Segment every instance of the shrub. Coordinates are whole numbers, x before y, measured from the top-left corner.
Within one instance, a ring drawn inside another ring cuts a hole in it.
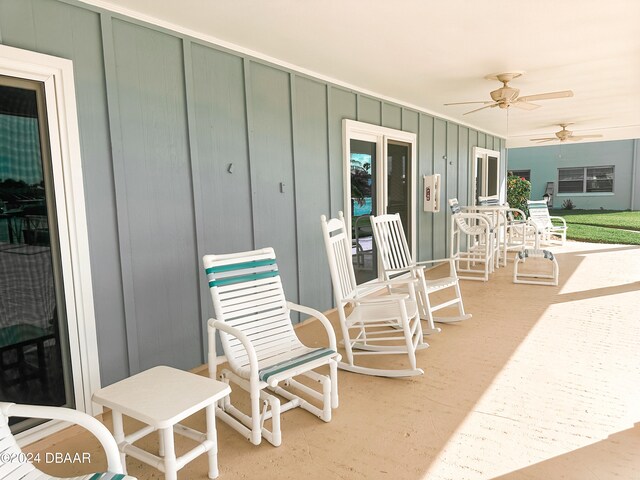
[[[563,202],[562,207],[563,209],[567,210],[571,210],[575,208],[575,204],[573,203],[571,199],[567,199]]]
[[[522,177],[511,175],[507,179],[507,201],[510,207],[520,209],[528,216],[528,211],[527,202],[530,198],[531,190],[531,183]]]

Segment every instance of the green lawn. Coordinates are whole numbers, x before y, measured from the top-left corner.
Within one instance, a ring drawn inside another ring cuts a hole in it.
[[[567,235],[568,239],[598,243],[607,243],[640,245],[640,212],[595,210],[551,210],[551,215],[564,217],[568,227]]]

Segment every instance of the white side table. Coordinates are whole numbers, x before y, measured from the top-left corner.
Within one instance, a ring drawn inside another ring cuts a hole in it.
[[[229,394],[231,390],[227,384],[191,373],[165,366],[158,366],[135,375],[97,391],[93,395],[93,402],[112,409],[114,436],[121,452],[122,462],[126,470],[125,458],[127,454],[164,472],[166,480],[176,480],[178,470],[201,454],[207,452],[209,459],[209,479],[218,477],[217,456],[217,439],[215,423],[215,403]],[[134,446],[134,442],[156,430],[159,431],[160,457]],[[205,408],[207,431],[203,433],[179,424],[180,421]],[[176,458],[174,443],[174,432],[200,442],[197,446],[180,457]],[[147,426],[129,435],[124,435],[122,414],[143,422]]]

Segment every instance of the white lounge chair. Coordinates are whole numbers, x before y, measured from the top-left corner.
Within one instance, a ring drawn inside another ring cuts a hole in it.
[[[550,245],[563,245],[566,241],[566,236],[567,226],[564,218],[557,216],[550,216],[546,200],[530,201],[529,199],[528,204],[529,213],[531,222],[537,226],[540,232],[540,240],[541,244]],[[563,225],[554,225],[552,221],[553,219],[560,221]]]
[[[275,446],[281,445],[280,413],[299,406],[329,423],[333,408],[338,408],[337,363],[341,357],[337,352],[335,333],[328,319],[319,311],[286,301],[273,248],[265,248],[260,250],[230,254],[204,256],[203,261],[208,279],[216,317],[208,321],[209,371],[212,378],[216,377],[216,363],[215,332],[219,331],[221,342],[230,367],[221,371],[220,379],[227,383],[232,382],[250,393],[251,414],[247,415],[234,406],[227,396],[216,410],[216,416],[243,435],[257,446],[263,437]],[[294,331],[290,316],[292,310],[315,317],[324,326],[328,339],[328,348],[311,348],[301,342]],[[321,392],[293,379],[300,374],[321,385]],[[297,390],[321,404],[321,409],[292,391]],[[329,375],[322,375],[312,370],[329,365]],[[263,425],[268,418],[272,421],[271,432]],[[288,400],[284,405],[273,393]]]
[[[85,413],[66,408],[58,407],[14,404],[12,403],[0,402],[0,455],[3,460],[0,464],[0,478],[7,480],[55,480],[59,477],[49,476],[36,468],[37,462],[26,461],[29,457],[22,452],[11,432],[8,422],[8,417],[22,417],[64,421],[82,426],[95,436],[101,444],[105,452],[107,460],[107,473],[94,473],[72,478],[75,480],[135,480],[135,478],[124,474],[120,453],[116,442],[108,429],[96,419]],[[44,456],[40,461],[45,462]]]
[[[417,367],[416,351],[429,346],[424,342],[417,303],[415,299],[415,279],[397,279],[389,281],[373,281],[361,286],[357,286],[353,269],[351,243],[346,232],[343,214],[339,211],[339,217],[327,220],[326,216],[322,215],[321,222],[335,297],[346,353],[347,361],[339,363],[339,368],[352,372],[376,376],[395,377],[410,376],[424,374],[423,370]],[[377,356],[389,354],[406,355],[410,365],[409,369],[393,369],[369,367],[356,363],[355,358],[359,356]],[[404,294],[373,296],[365,296],[374,289],[407,285],[410,293]]]
[[[450,257],[454,259],[458,278],[463,279],[487,281],[490,273],[494,271],[498,255],[497,225],[493,225],[491,218],[486,215],[478,213],[462,213],[456,197],[448,200],[452,212],[450,246]]]
[[[402,225],[400,215],[396,213],[370,217],[379,254],[381,258],[386,280],[408,273],[418,280],[416,287],[420,317],[428,323],[428,329],[422,329],[426,333],[441,331],[435,327],[434,322],[445,323],[453,323],[471,318],[470,314],[465,313],[457,275],[453,258],[431,260],[415,262],[412,258]],[[435,266],[440,263],[449,263],[448,274],[443,277],[432,279],[427,278],[425,268]],[[431,304],[430,295],[434,293],[451,287],[454,291],[454,298],[439,304]],[[459,315],[446,317],[434,317],[434,312],[453,305],[457,305]]]

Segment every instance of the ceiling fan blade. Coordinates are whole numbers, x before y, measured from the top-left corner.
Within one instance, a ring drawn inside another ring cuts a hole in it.
[[[469,102],[465,102],[447,103],[443,105],[448,106],[455,105],[472,104],[486,104],[484,105],[495,103],[491,101],[471,101]]]
[[[530,103],[523,101],[519,99],[515,102],[511,103],[512,106],[525,110],[533,110],[539,108],[540,106],[536,104]]]
[[[526,102],[531,101],[545,100],[561,98],[566,98],[574,96],[572,90],[564,90],[566,91],[551,92],[547,93],[524,96],[518,98],[518,102],[522,101]]]
[[[587,135],[578,135],[577,137],[581,139],[590,138],[600,138],[604,135],[598,134],[591,134]]]
[[[530,139],[530,141],[534,141],[542,143],[545,142],[556,140],[558,140],[558,138],[554,137],[553,138],[549,137],[550,138],[544,138]]]
[[[493,108],[498,106],[498,103],[492,103],[494,104],[484,106],[480,108],[464,113],[463,115],[466,115],[472,113],[489,108]]]

